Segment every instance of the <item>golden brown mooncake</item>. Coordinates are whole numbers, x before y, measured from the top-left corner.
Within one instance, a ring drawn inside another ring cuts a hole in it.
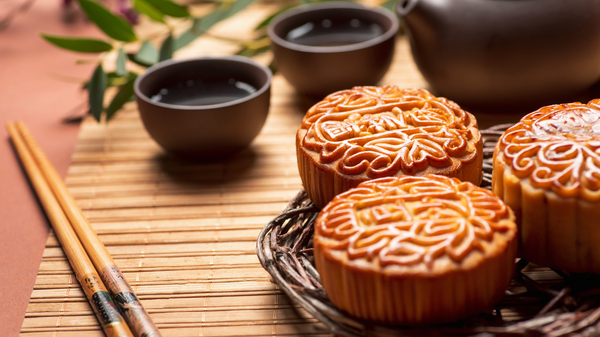
[[[573,103],[545,106],[525,116],[516,124],[507,130],[499,140],[494,153],[492,185],[493,190],[515,213],[520,231],[522,256],[532,262],[573,272],[600,272],[600,99],[594,99],[587,104]]]
[[[392,324],[417,325],[455,321],[488,309],[503,296],[513,274],[518,238],[514,216],[508,207],[490,191],[459,179],[436,175],[379,178],[368,181],[335,197],[320,213],[315,222],[314,247],[315,263],[329,298],[337,307],[358,318]]]
[[[457,104],[444,98],[439,98],[422,89],[402,89],[392,85],[380,87],[357,87],[331,94],[308,110],[297,133],[296,144],[298,167],[305,190],[315,205],[321,208],[336,195],[370,179],[392,176],[434,174],[444,175],[479,184],[482,178],[482,140],[474,116],[460,108]]]

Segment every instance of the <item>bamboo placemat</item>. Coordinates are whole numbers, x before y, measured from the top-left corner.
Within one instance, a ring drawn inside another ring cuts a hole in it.
[[[256,239],[259,232],[271,219],[280,213],[301,187],[296,164],[294,136],[307,106],[280,75],[274,75],[270,114],[263,129],[250,148],[227,160],[213,163],[190,163],[168,156],[149,138],[142,125],[134,102],[129,103],[108,123],[99,124],[89,118],[83,122],[66,180],[69,189],[164,336],[271,336],[298,335],[329,336],[327,328],[290,301],[270,280],[270,275],[261,267],[255,252]],[[103,336],[102,331],[54,235],[50,233],[21,332],[21,336]],[[393,66],[382,83],[410,87],[426,86],[411,58],[407,41],[400,37]],[[215,27],[215,35],[240,37],[240,30],[249,31],[270,12],[262,5],[256,5]],[[236,47],[208,36],[199,40],[178,56],[225,54],[234,51]]]

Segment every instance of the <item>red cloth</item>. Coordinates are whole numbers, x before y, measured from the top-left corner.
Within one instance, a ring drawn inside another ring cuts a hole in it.
[[[22,120],[29,128],[61,175],[65,177],[76,141],[79,126],[75,124],[65,124],[61,121],[73,108],[86,101],[85,93],[81,89],[81,84],[65,78],[69,77],[84,80],[91,75],[94,65],[75,65],[77,59],[93,59],[96,55],[83,55],[62,50],[47,43],[38,34],[42,33],[67,36],[101,36],[96,27],[88,23],[80,15],[74,22],[66,23],[61,0],[37,0],[27,11],[18,15],[4,31],[0,31],[0,112],[1,120],[0,132],[3,140],[0,145],[0,336],[18,336],[35,281],[48,233],[49,225],[13,150],[5,126],[8,120]],[[0,20],[8,11],[26,0],[16,0],[3,3],[0,7]]]

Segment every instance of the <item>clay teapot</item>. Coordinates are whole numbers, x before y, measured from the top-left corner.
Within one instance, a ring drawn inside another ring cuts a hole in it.
[[[419,69],[437,95],[444,96],[462,105],[486,108],[537,106],[543,104],[560,103],[590,92],[590,88],[600,79],[600,0],[398,0],[395,11],[404,21],[414,59]]]

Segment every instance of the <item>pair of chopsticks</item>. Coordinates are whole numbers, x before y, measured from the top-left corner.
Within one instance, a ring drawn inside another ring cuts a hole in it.
[[[15,148],[31,182],[76,276],[107,337],[120,336],[160,336],[159,332],[142,306],[121,272],[74,200],[51,163],[23,122],[8,122],[6,126]]]

